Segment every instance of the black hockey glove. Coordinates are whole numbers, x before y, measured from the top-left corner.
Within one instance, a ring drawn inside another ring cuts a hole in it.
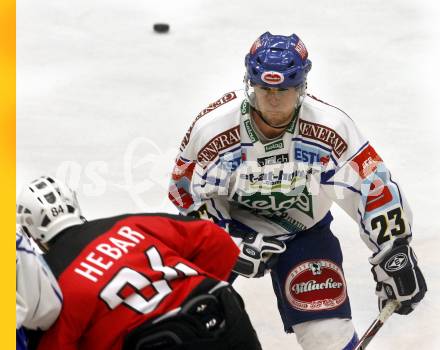
[[[264,276],[265,272],[271,269],[276,263],[278,259],[278,255],[286,250],[286,247],[284,243],[273,237],[267,237],[260,233],[248,233],[233,237],[240,249],[239,257],[233,271],[248,278],[260,277]]]
[[[402,304],[396,312],[403,315],[406,315],[413,311],[416,306],[423,298],[427,290],[426,282],[418,266],[416,257],[413,250],[405,239],[395,239],[392,249],[383,256],[379,253],[369,261],[375,265],[371,269],[375,280],[377,283],[376,290],[379,300],[379,309],[382,310],[388,299],[395,299]]]

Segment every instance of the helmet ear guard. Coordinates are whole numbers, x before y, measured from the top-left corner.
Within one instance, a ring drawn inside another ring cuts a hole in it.
[[[55,178],[43,176],[33,181],[23,189],[17,201],[17,222],[29,236],[38,242],[47,243],[60,232],[66,228],[83,223],[84,221],[81,215],[81,211],[76,197],[76,193],[65,184]]]

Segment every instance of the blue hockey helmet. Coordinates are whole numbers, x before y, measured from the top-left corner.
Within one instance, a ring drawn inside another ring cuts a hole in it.
[[[273,35],[268,31],[259,37],[253,44],[249,52],[245,58],[246,73],[245,82],[251,85],[259,85],[271,88],[280,88],[299,87],[305,84],[308,73],[313,65],[308,58],[308,53],[306,47],[297,35],[293,34],[289,36]]]

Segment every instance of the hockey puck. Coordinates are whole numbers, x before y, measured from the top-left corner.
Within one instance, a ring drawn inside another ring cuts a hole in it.
[[[170,28],[169,24],[165,23],[155,23],[153,26],[154,31],[158,33],[166,33],[168,32]]]

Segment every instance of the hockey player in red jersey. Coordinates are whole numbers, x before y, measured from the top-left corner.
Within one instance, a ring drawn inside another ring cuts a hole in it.
[[[260,345],[240,297],[226,282],[238,256],[239,250],[226,232],[211,222],[164,214],[145,214],[125,215],[86,222],[81,214],[75,193],[60,181],[49,177],[41,177],[25,187],[17,202],[17,222],[47,253],[43,256],[57,278],[64,297],[62,311],[58,320],[42,337],[38,346],[39,350],[62,350],[205,349],[261,349]]]
[[[259,277],[270,271],[280,313],[286,332],[294,332],[303,350],[350,350],[356,347],[357,337],[351,317],[350,303],[342,265],[343,254],[338,240],[331,231],[331,206],[335,202],[358,224],[361,238],[372,253],[370,260],[381,307],[391,298],[400,302],[398,313],[409,314],[424,297],[427,287],[410,244],[412,236],[412,214],[402,191],[382,159],[368,140],[360,133],[352,119],[341,110],[307,93],[307,76],[312,67],[306,47],[297,35],[276,35],[266,32],[256,39],[246,56],[245,89],[228,92],[200,112],[183,138],[170,183],[169,197],[182,214],[208,217],[231,234],[241,250],[234,272],[247,277]]]

